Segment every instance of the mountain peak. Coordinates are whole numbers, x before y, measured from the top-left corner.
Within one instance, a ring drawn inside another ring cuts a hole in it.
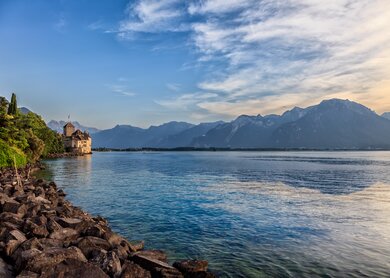
[[[346,100],[341,99],[333,98],[334,99],[324,100],[317,106],[320,108],[324,108],[329,109],[327,108],[347,109],[355,112],[361,114],[369,114],[376,113],[372,111],[372,110],[365,106],[356,102],[345,99]]]
[[[385,118],[390,120],[390,112],[386,112],[381,115],[381,116]]]

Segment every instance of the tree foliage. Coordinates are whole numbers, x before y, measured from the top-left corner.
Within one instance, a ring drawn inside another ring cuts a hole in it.
[[[10,104],[4,97],[0,97],[0,167],[4,167],[4,165],[13,166],[13,157],[9,158],[8,156],[17,154],[25,157],[27,162],[34,162],[43,156],[53,153],[59,153],[64,152],[64,149],[61,135],[60,135],[48,128],[42,118],[37,114],[30,112],[26,114],[20,113],[17,107],[16,95],[13,93]],[[21,166],[23,163],[23,159],[19,158]]]
[[[17,102],[15,93],[13,93],[11,97],[11,101],[8,107],[8,114],[11,115],[16,115],[17,113]]]

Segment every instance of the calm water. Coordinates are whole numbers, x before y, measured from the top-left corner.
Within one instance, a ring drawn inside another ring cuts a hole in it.
[[[148,248],[162,249],[168,252],[171,260],[189,258],[203,258],[209,260],[211,269],[223,277],[390,277],[390,152],[177,152],[150,152],[146,153],[96,153],[91,157],[53,160],[47,161],[47,170],[43,174],[47,178],[54,179],[60,187],[65,189],[70,200],[93,214],[99,214],[109,219],[113,229],[132,240],[144,239]]]

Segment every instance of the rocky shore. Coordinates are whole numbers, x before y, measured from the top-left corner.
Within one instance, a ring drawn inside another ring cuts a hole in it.
[[[47,278],[66,277],[96,278],[111,277],[119,278],[168,277],[210,278],[215,276],[207,270],[208,265],[207,261],[188,261],[175,262],[172,266],[168,263],[166,254],[159,250],[144,250],[144,242],[132,243],[111,230],[107,221],[99,216],[94,217],[74,206],[65,198],[66,194],[53,183],[31,177],[31,168],[25,168],[16,174],[15,170],[9,169],[0,170],[0,277],[34,278],[39,277]]]

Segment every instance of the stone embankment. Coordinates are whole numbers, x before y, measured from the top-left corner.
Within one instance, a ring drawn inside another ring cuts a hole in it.
[[[51,159],[63,158],[74,157],[88,155],[90,154],[86,154],[74,152],[68,152],[66,153],[57,153],[49,154],[44,158]]]
[[[29,177],[31,170],[23,169],[17,176],[14,170],[0,170],[0,277],[5,278],[13,277],[26,278],[43,277],[47,278],[66,277],[96,278],[111,277],[119,278],[152,277],[182,277],[211,278],[216,276],[207,271],[208,261],[188,261],[175,262],[173,266],[168,263],[166,254],[158,250],[144,250],[144,242],[132,243],[111,230],[106,220],[99,216],[93,217],[79,208],[74,206],[65,198],[66,194],[62,190],[57,188],[55,183]]]

